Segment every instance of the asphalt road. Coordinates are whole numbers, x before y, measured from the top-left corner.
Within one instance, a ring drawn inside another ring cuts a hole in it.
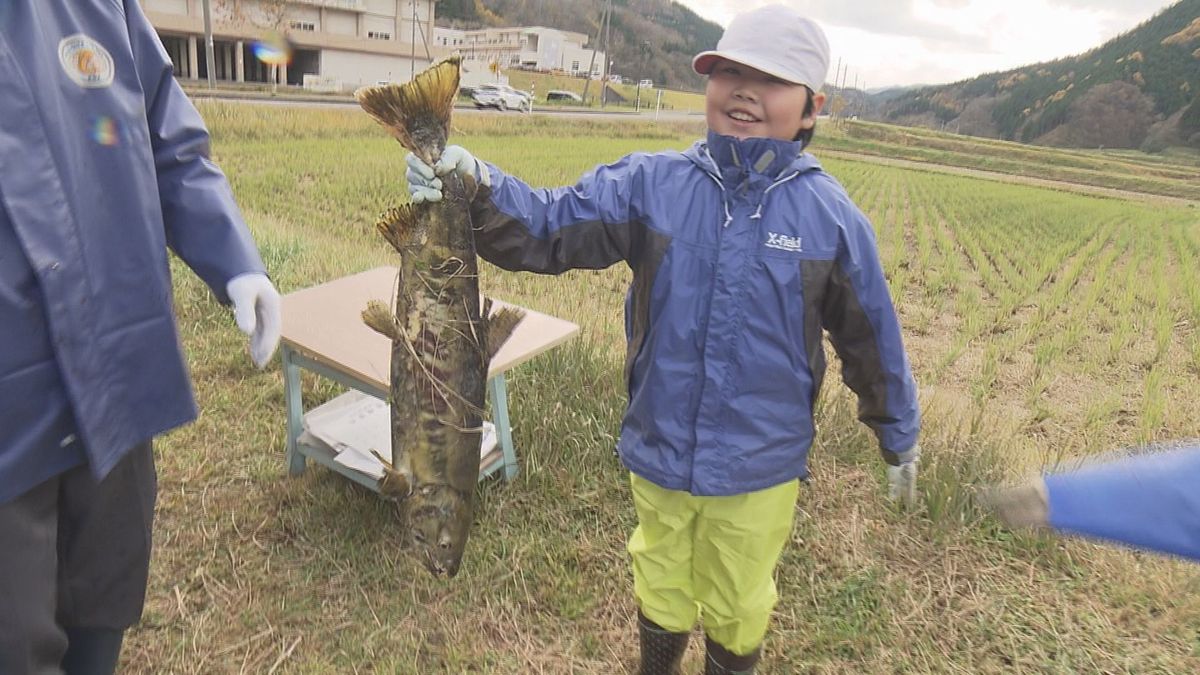
[[[220,95],[213,96],[201,91],[190,91],[189,96],[194,100],[219,100],[237,104],[316,108],[358,108],[357,103],[347,100],[319,101],[306,99],[262,98],[237,97]],[[654,120],[656,116],[653,110],[637,113],[627,110],[588,110],[566,109],[552,107],[542,108],[535,106],[533,115],[552,115],[558,117],[586,119],[625,119]],[[659,112],[657,117],[658,121],[703,120],[703,115],[664,110]],[[500,112],[492,109],[477,109],[471,106],[455,106],[455,114],[488,115],[516,115],[523,114],[513,111]]]

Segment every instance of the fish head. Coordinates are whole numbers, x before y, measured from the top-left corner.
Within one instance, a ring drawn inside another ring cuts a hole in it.
[[[471,518],[470,504],[465,497],[448,486],[427,486],[418,490],[410,497],[409,526],[412,546],[418,558],[434,576],[454,577],[458,572],[468,536]]]

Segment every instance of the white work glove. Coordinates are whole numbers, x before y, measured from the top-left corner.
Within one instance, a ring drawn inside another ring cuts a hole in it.
[[[433,167],[411,152],[406,155],[408,189],[413,203],[436,202],[442,200],[442,180],[437,176],[444,176],[452,172],[465,176],[469,175],[479,183],[490,186],[490,173],[485,165],[461,146],[451,145],[445,148],[440,158]]]
[[[279,341],[281,332],[281,299],[276,289],[265,274],[257,273],[237,275],[227,283],[226,292],[233,305],[235,320],[240,330],[250,336],[250,355],[255,365],[260,368],[264,367],[274,353]]]
[[[1016,487],[992,488],[984,491],[981,496],[982,504],[993,511],[997,517],[1010,527],[1025,528],[1048,528],[1048,496],[1044,479],[1039,479]]]
[[[897,466],[887,465],[888,497],[890,501],[898,501],[905,506],[912,506],[916,500],[916,486],[918,471],[918,459],[914,458]]]

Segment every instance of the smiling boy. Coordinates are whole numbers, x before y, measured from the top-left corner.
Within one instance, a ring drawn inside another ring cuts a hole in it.
[[[439,173],[472,173],[481,185],[471,204],[479,255],[502,268],[555,274],[571,268],[603,268],[624,260],[634,275],[626,300],[626,379],[629,398],[617,449],[631,476],[631,490],[639,524],[629,540],[643,675],[677,672],[693,624],[703,621],[709,675],[753,672],[777,597],[772,574],[790,534],[799,480],[808,478],[807,457],[814,435],[813,411],[824,374],[823,330],[843,361],[842,377],[859,398],[859,418],[875,432],[886,463],[890,496],[914,499],[919,421],[916,390],[870,224],[837,182],[804,150],[813,135],[829,58],[827,41],[816,23],[778,4],[735,17],[715,50],[699,54],[692,65],[709,78],[706,93],[707,137],[684,152],[636,153],[597,168],[571,187],[538,190],[452,145],[433,169],[410,154],[409,188],[415,202],[441,199]]]

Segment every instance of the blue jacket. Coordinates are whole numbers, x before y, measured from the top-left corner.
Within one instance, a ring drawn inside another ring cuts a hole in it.
[[[1158,453],[1148,453],[1091,465],[1072,471],[1046,476],[1049,525],[1060,531],[1104,539],[1200,561],[1200,445]]]
[[[238,274],[265,270],[223,175],[208,158],[209,138],[199,116],[173,78],[171,62],[135,0],[74,0],[67,2],[12,0],[0,4],[0,426],[0,503],[13,498],[42,481],[85,460],[100,478],[133,446],[195,417],[196,410],[173,318],[167,247],[171,247],[225,302],[225,283]]]
[[[631,471],[663,487],[703,495],[731,495],[757,490],[807,475],[807,456],[814,434],[813,411],[825,369],[821,332],[827,329],[844,365],[844,378],[859,398],[859,418],[874,430],[886,460],[894,464],[912,458],[919,428],[917,394],[870,225],[841,187],[798,144],[766,139],[738,140],[713,134],[684,153],[634,154],[594,170],[573,187],[537,190],[491,166],[491,188],[481,187],[472,205],[478,253],[501,268],[554,274],[572,268],[602,268],[624,260],[634,273],[625,304],[628,345],[625,369],[629,400],[618,444],[619,455]]]

